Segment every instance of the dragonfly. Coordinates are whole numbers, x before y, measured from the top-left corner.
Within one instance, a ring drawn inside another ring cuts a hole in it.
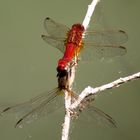
[[[56,22],[50,18],[46,18],[44,21],[44,26],[47,32],[47,34],[46,35],[42,35],[43,40],[45,41],[59,50],[64,54],[62,58],[58,61],[57,72],[58,72],[57,76],[58,80],[58,87],[53,89],[53,90],[41,93],[40,95],[22,103],[17,104],[12,106],[8,106],[3,109],[0,113],[2,115],[9,114],[7,113],[12,113],[19,114],[19,118],[17,122],[16,123],[15,127],[19,127],[24,124],[27,123],[34,121],[41,117],[53,112],[59,108],[63,106],[62,95],[63,97],[64,93],[63,90],[67,90],[69,92],[73,99],[76,99],[76,94],[70,90],[69,89],[69,78],[71,74],[71,71],[67,71],[69,66],[71,70],[71,64],[73,64],[73,59],[77,58],[77,61],[80,54],[84,56],[86,50],[90,50],[90,52],[110,55],[110,53],[114,52],[113,55],[122,55],[126,53],[126,48],[122,46],[121,45],[121,44],[126,42],[127,38],[127,34],[124,31],[120,30],[97,31],[87,31],[87,33],[82,25],[83,24],[74,24],[71,29],[64,25]],[[84,109],[89,110],[90,114],[92,114],[92,116],[97,116],[94,118],[100,119],[101,122],[106,123],[114,127],[116,127],[116,123],[113,118],[105,113],[99,109],[90,104],[91,100],[89,102],[89,99],[85,99],[79,106],[78,110],[76,111],[79,113],[83,112]],[[90,55],[93,56],[95,55]]]
[[[63,98],[65,88],[64,89],[62,88],[66,83],[66,87],[69,79],[69,77],[62,76],[63,77],[59,77],[61,82],[57,85],[60,85],[60,88],[59,86],[48,92],[49,91],[46,91],[35,97],[27,101],[11,106],[4,107],[1,112],[0,110],[0,116],[3,116],[10,113],[15,114],[18,119],[15,125],[16,129],[17,127],[22,128],[24,124],[33,122],[40,118],[45,116],[61,108],[64,104]],[[93,97],[89,99],[87,98],[83,101],[82,102],[77,109],[72,112],[74,112],[72,115],[73,120],[76,120],[86,109],[86,113],[83,114],[88,114],[88,116],[91,116],[91,120],[96,120],[101,123],[112,127],[116,127],[116,123],[114,119],[112,117],[105,113],[103,111],[92,105],[91,106],[91,101],[93,101],[95,100],[95,96],[91,96]],[[68,93],[70,94],[68,95],[72,97],[72,103],[78,98],[78,94],[77,96],[73,91],[69,90]],[[69,73],[67,73],[68,76],[71,74]],[[62,82],[62,87],[61,85]]]
[[[54,47],[61,51],[63,54],[63,56],[58,62],[57,70],[58,74],[69,67],[69,63],[74,59],[78,60],[79,54],[81,54],[81,57],[84,59],[91,57],[90,59],[91,59],[98,56],[120,56],[125,54],[127,49],[123,46],[120,45],[126,42],[128,38],[127,34],[122,30],[111,30],[95,31],[97,30],[87,31],[85,30],[83,25],[79,23],[75,24],[72,25],[71,29],[67,27],[67,26],[60,23],[55,22],[54,20],[48,17],[44,20],[44,26],[46,30],[47,34],[46,35],[42,35],[42,39],[49,44]]]

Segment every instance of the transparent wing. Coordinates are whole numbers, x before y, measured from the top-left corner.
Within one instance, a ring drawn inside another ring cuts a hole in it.
[[[79,114],[84,114],[84,117],[85,115],[88,121],[90,120],[92,122],[94,120],[95,120],[100,123],[103,124],[105,124],[112,127],[117,127],[116,124],[115,120],[110,116],[109,115],[105,113],[101,110],[93,106],[91,103],[92,102],[95,100],[95,96],[90,96],[86,98],[79,106],[78,110],[75,112],[77,112],[77,116],[81,115]]]
[[[65,40],[62,38],[57,38],[50,36],[46,35],[42,35],[42,39],[47,43],[61,51],[63,54],[65,50]]]
[[[92,44],[92,43],[96,45],[103,46],[101,45],[114,46],[119,46],[124,43],[128,40],[128,36],[127,35],[124,31],[120,30],[104,30],[100,31],[89,31],[85,32],[85,38],[83,39],[86,46],[86,42]]]
[[[120,30],[104,30],[100,31],[89,31],[85,32],[83,40],[84,44],[84,49],[83,49],[81,54],[83,62],[84,61],[92,61],[96,59],[97,58],[101,59],[102,58],[107,57],[120,56],[125,54],[126,52],[126,48],[122,46],[120,46],[121,44],[126,42],[128,38],[126,33],[124,31]],[[60,50],[63,54],[65,50],[65,40],[67,36],[67,33],[69,29],[68,27],[59,23],[57,23],[50,18],[46,18],[44,21],[44,26],[46,30],[48,35],[42,35],[43,40],[49,44]]]
[[[60,97],[62,96],[57,96],[62,94],[60,90],[57,88],[49,92],[45,92],[34,98],[26,102],[12,106],[10,106],[4,109],[1,113],[3,115],[7,113],[13,113],[19,116],[16,116],[19,118],[15,126],[15,127],[19,127],[23,125],[25,123],[29,123],[36,120],[37,119],[47,114],[48,113],[52,112],[58,108],[59,108],[63,105],[62,102],[60,102],[62,98]]]
[[[121,56],[125,54],[126,54],[126,48],[121,46],[123,45],[122,44],[126,42],[128,40],[128,36],[125,31],[116,29],[110,29],[110,27],[107,22],[104,10],[104,4],[101,2],[100,2],[95,9],[95,12],[93,16],[93,21],[91,20],[89,31],[87,30],[85,33],[83,40],[84,47],[81,53],[82,60],[86,62],[89,61],[93,62],[96,59],[108,58],[112,57]],[[93,29],[95,30],[91,30],[91,28]]]
[[[55,21],[48,17],[44,20],[44,27],[46,30],[48,35],[55,38],[66,38],[67,37],[67,33],[69,30],[70,29],[66,26],[60,23],[55,22]]]
[[[90,106],[89,105],[87,109],[86,107],[87,111],[87,115],[89,115],[91,119],[94,119],[98,121],[99,123],[108,125],[109,126],[113,127],[117,127],[115,120],[110,116],[99,109],[91,105]]]
[[[125,54],[126,54],[126,48],[122,46],[119,46],[124,43],[128,40],[127,34],[124,31],[120,30],[108,30],[106,31],[90,31],[85,33],[84,42],[84,48],[82,52],[81,51],[81,56],[83,61],[92,61],[99,58],[99,59],[104,58],[112,57],[121,56]]]
[[[93,61],[97,59],[107,58],[125,55],[127,51],[125,47],[121,46],[105,45],[99,45],[91,44],[87,44],[87,46],[86,44],[81,52],[81,55],[82,61],[86,61],[85,62],[89,61]]]
[[[51,45],[59,50],[64,53],[65,47],[64,49],[65,41],[66,37],[67,39],[67,34],[69,30],[70,29],[66,26],[62,24],[56,22],[50,18],[46,18],[44,21],[44,28],[46,29],[47,35],[42,35],[42,39],[47,43]]]

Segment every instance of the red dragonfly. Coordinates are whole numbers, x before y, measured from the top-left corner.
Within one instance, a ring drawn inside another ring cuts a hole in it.
[[[127,40],[127,35],[124,31],[120,30],[116,30],[98,31],[85,31],[84,26],[81,24],[76,24],[72,25],[71,29],[64,25],[56,22],[54,21],[50,18],[46,18],[44,21],[44,26],[47,32],[47,35],[42,35],[42,37],[44,41],[60,50],[64,54],[62,58],[58,61],[58,65],[57,69],[58,73],[61,71],[65,70],[69,64],[75,57],[78,61],[78,57],[80,53],[84,59],[89,59],[89,57],[97,57],[97,55],[102,56],[109,56],[113,55],[114,56],[118,56],[122,55],[126,53],[126,48],[120,45],[126,42]]]
[[[98,56],[93,54],[102,54],[98,57],[105,55],[109,56],[114,55],[122,55],[126,53],[126,51],[125,47],[119,46],[123,43],[127,41],[127,36],[125,32],[121,30],[116,30],[102,31],[104,32],[98,31],[91,31],[85,32],[84,27],[80,24],[74,24],[70,30],[67,26],[66,26],[56,22],[49,18],[46,18],[44,22],[44,26],[47,32],[47,35],[42,35],[43,40],[60,50],[60,51],[64,53],[64,54],[63,58],[58,61],[57,72],[58,70],[58,87],[49,92],[45,92],[34,98],[30,100],[23,103],[17,104],[13,106],[9,106],[2,110],[1,114],[11,113],[20,114],[20,119],[17,121],[16,126],[17,127],[21,126],[22,124],[30,122],[39,118],[51,112],[52,112],[63,105],[63,102],[59,102],[63,99],[62,97],[58,95],[63,95],[63,89],[67,90],[69,85],[68,80],[69,73],[67,70],[67,66],[68,68],[70,64],[75,58],[78,59],[80,53],[83,57],[85,53],[88,57],[89,56],[94,57]],[[108,115],[94,106],[88,106],[91,101],[88,100],[90,99],[86,99],[79,107],[78,112],[82,112],[84,108],[88,108],[87,111],[88,109],[91,115],[92,112],[92,116],[96,116],[95,118],[110,125],[115,127],[116,125],[114,120]],[[77,98],[76,97],[72,91],[69,91],[73,97],[73,98]],[[90,50],[91,54],[86,53],[86,50]],[[84,58],[87,59],[87,57]]]

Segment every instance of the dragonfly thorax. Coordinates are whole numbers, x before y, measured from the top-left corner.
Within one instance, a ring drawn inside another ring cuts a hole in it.
[[[68,32],[67,43],[72,43],[76,45],[79,45],[80,44],[82,39],[83,33],[85,30],[83,25],[81,24],[75,24],[73,25],[72,26],[72,27],[70,31]]]

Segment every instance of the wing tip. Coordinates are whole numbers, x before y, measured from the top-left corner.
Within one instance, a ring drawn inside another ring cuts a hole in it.
[[[10,110],[11,107],[9,107],[5,108],[2,112],[6,112],[6,111]]]
[[[126,53],[127,51],[127,49],[123,46],[119,46],[119,48],[123,49]]]
[[[50,20],[50,17],[46,17],[45,20]]]
[[[48,21],[52,19],[50,17],[46,17],[44,21]]]
[[[120,29],[119,32],[126,34],[126,32],[125,31]]]
[[[110,118],[112,119],[108,121],[112,124],[113,129],[114,128],[118,128],[117,125],[116,121],[112,118]]]
[[[15,125],[15,128],[20,127],[20,123],[24,120],[23,119],[24,118],[19,119]]]
[[[50,17],[46,17],[44,20],[44,24],[45,26],[46,22],[50,21],[52,19]]]
[[[44,38],[45,36],[46,35],[41,35],[41,38]]]
[[[114,128],[118,128],[116,121],[114,124]]]
[[[120,29],[119,32],[120,33],[122,33],[125,37],[126,38],[124,43],[128,40],[128,36],[126,32],[125,31]]]
[[[48,35],[43,35],[42,33],[41,37],[44,41],[46,38],[52,38]]]
[[[11,109],[11,107],[8,107],[6,108],[0,112],[0,115],[4,115],[2,114],[4,113]]]

